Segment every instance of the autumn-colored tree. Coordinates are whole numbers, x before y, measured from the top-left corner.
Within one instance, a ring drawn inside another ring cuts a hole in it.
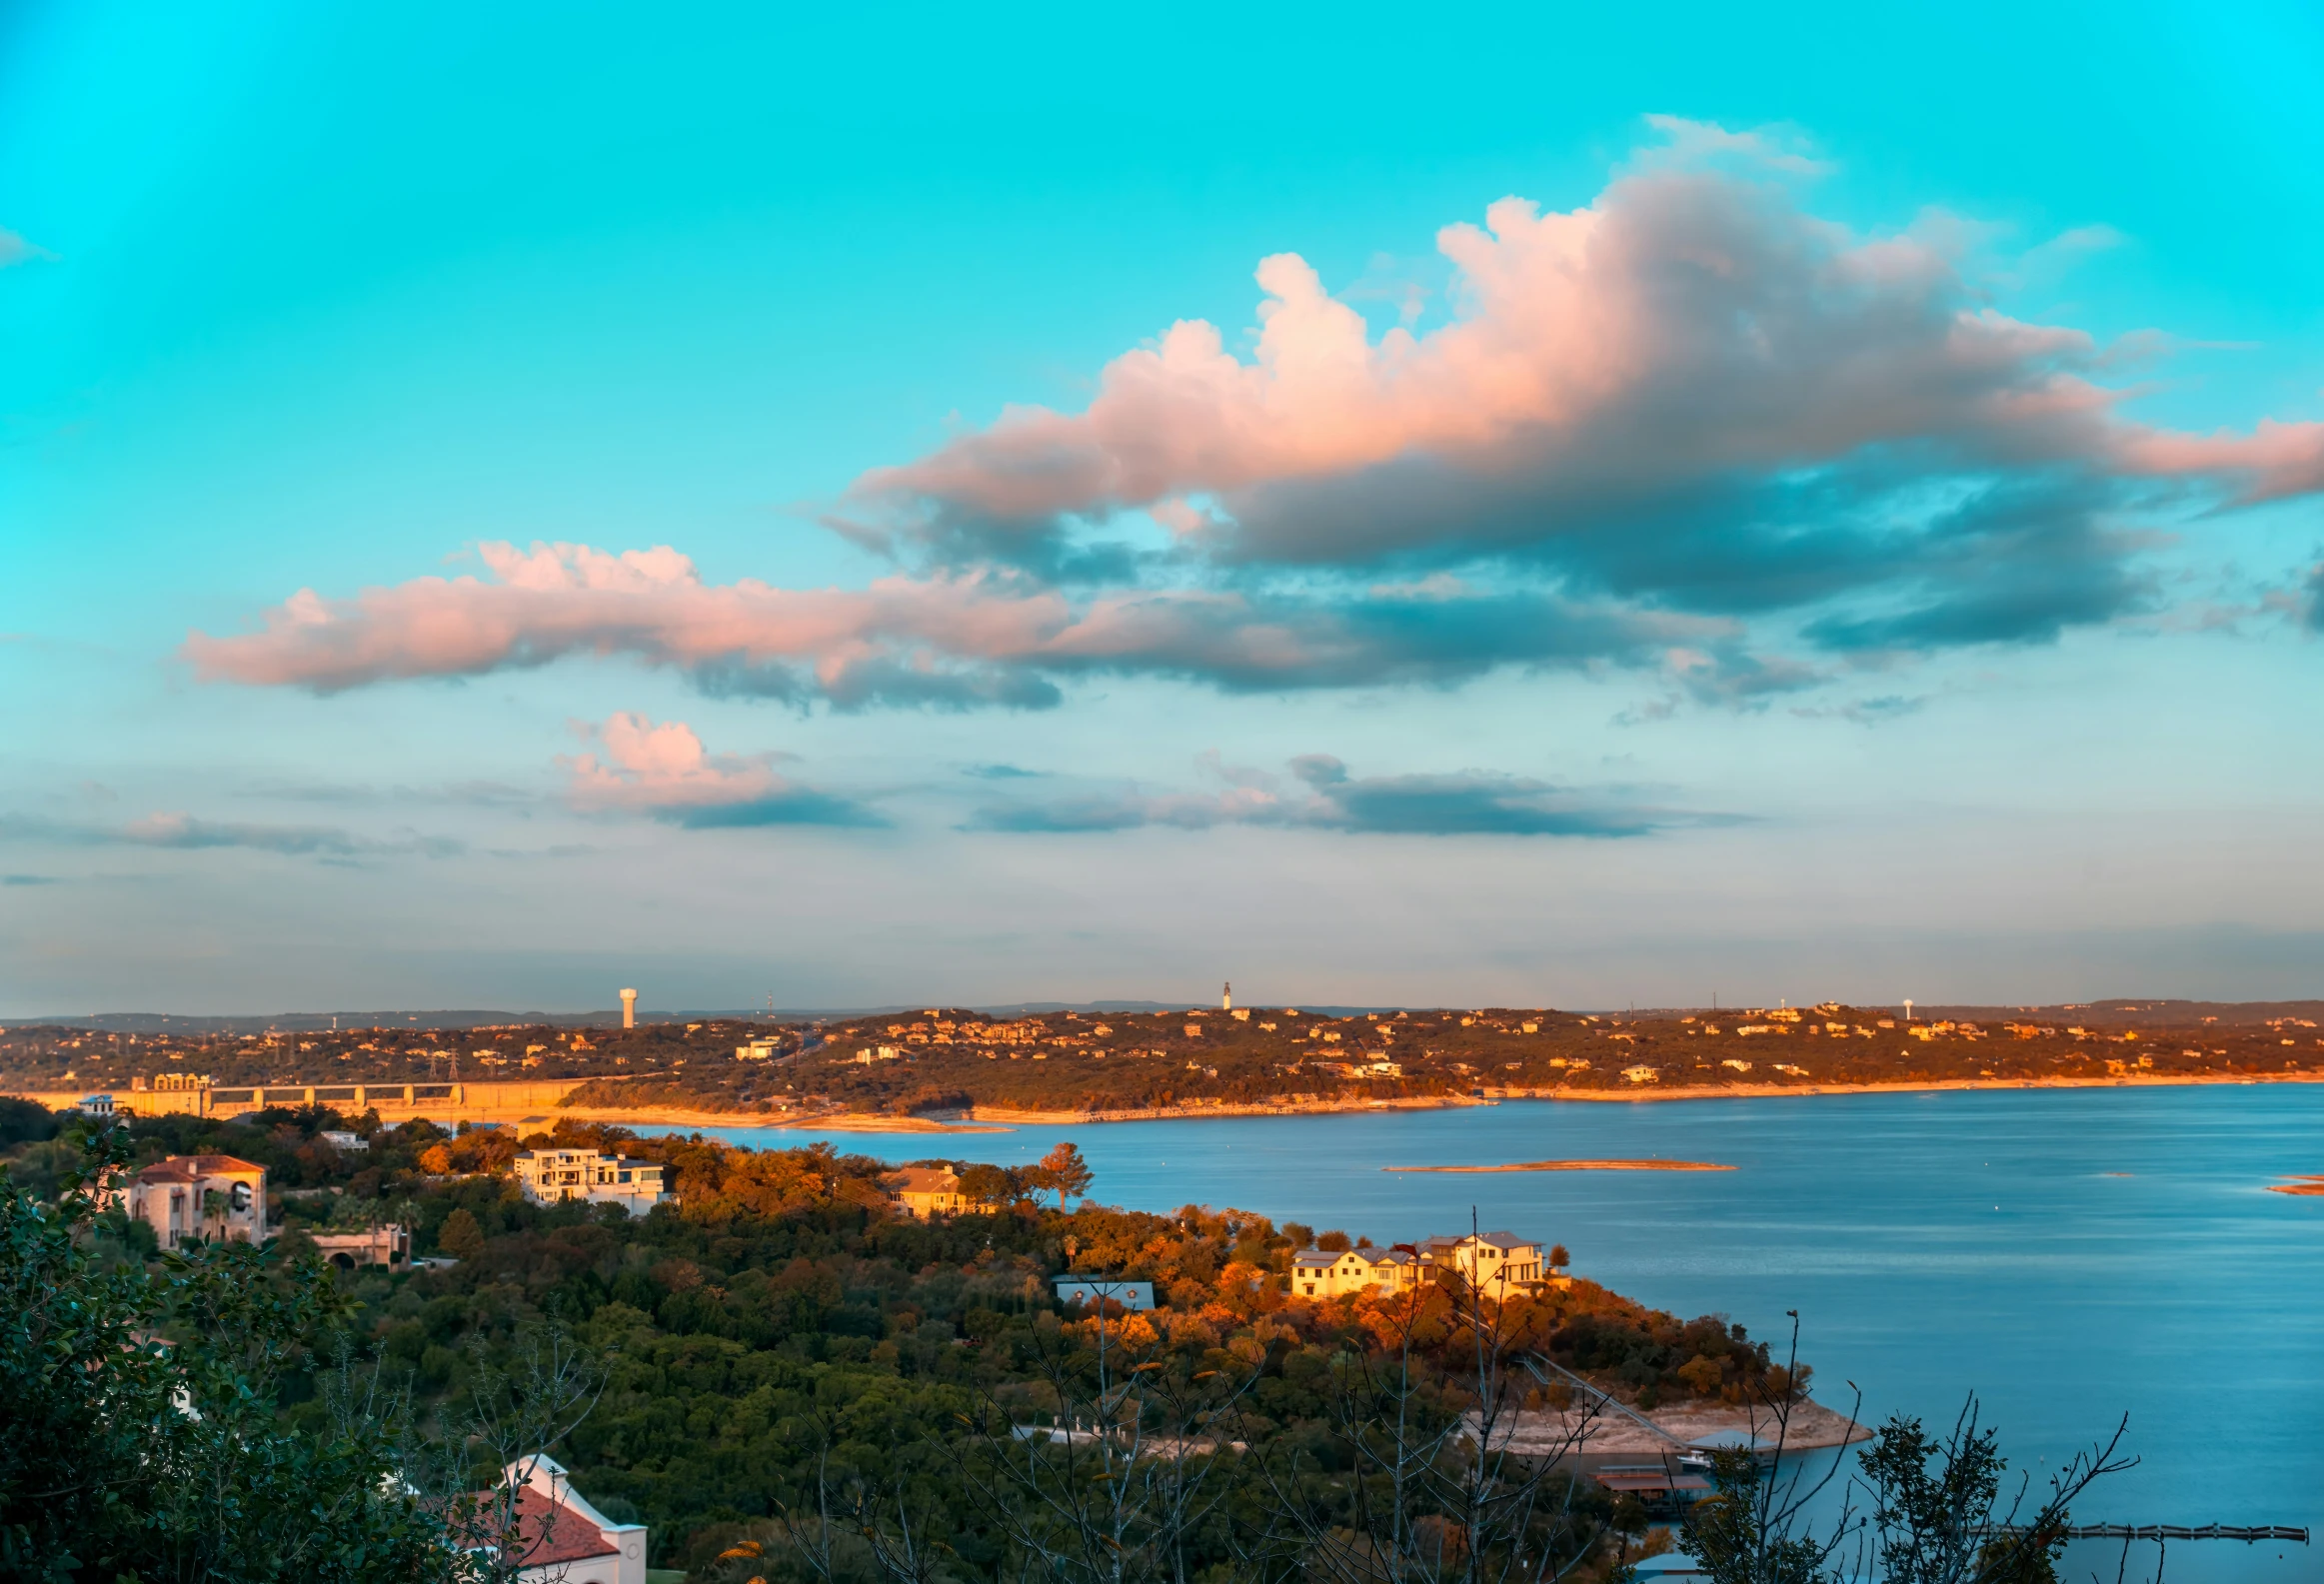
[[[1038,1164],[1036,1182],[1058,1191],[1060,1210],[1065,1208],[1069,1196],[1082,1197],[1094,1183],[1094,1172],[1074,1143],[1065,1141],[1055,1146]]]

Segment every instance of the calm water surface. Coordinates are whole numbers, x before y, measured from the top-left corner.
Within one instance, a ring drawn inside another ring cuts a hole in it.
[[[2014,1465],[2043,1471],[2130,1415],[2126,1444],[2142,1465],[2097,1487],[2076,1513],[2087,1521],[2306,1525],[2324,1539],[2324,1200],[2264,1192],[2283,1173],[2324,1173],[2324,1085],[1895,1094],[1621,1104],[1520,1101],[1443,1111],[1123,1123],[957,1135],[721,1130],[732,1141],[780,1147],[827,1135],[837,1147],[899,1161],[943,1155],[1021,1164],[1071,1136],[1097,1170],[1096,1197],[1157,1212],[1199,1201],[1396,1241],[1480,1224],[1569,1245],[1579,1273],[1678,1314],[1723,1312],[1761,1338],[1780,1339],[1797,1309],[1820,1400],[1844,1408],[1857,1382],[1867,1423],[1899,1411],[1949,1426],[1967,1390],[1978,1391]],[[2170,1579],[2324,1584],[2324,1546],[2184,1544],[2168,1558]],[[1662,1156],[1733,1164],[1723,1173],[1616,1172],[1419,1175],[1382,1172],[1382,1165]],[[2074,1577],[2105,1561],[2084,1555]]]

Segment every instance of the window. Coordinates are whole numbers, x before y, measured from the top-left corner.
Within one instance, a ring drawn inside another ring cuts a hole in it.
[[[626,1170],[619,1173],[618,1180],[622,1183],[628,1183],[632,1181],[632,1173]]]

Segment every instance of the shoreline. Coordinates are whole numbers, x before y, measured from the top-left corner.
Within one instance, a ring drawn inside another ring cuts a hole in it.
[[[1007,1133],[1021,1126],[1079,1126],[1122,1122],[1334,1115],[1444,1109],[1522,1101],[1622,1104],[2001,1090],[2172,1088],[2324,1082],[2324,1071],[2283,1073],[1943,1079],[1863,1083],[1677,1085],[1613,1090],[1554,1088],[1487,1088],[1482,1095],[1454,1094],[1307,1101],[1289,1104],[1244,1102],[1185,1106],[1095,1109],[978,1106],[962,1112],[902,1116],[852,1111],[797,1113],[710,1110],[679,1106],[567,1106],[543,1100],[527,1105],[378,1106],[384,1123],[420,1118],[440,1123],[553,1124],[558,1120],[674,1128],[946,1135]],[[1484,1168],[1387,1168],[1403,1170],[1634,1169],[1690,1169],[1680,1164],[1561,1166],[1551,1161]],[[16,1090],[27,1098],[56,1099],[46,1091]],[[2270,1191],[2319,1192],[2296,1185]],[[1721,1169],[1697,1163],[1691,1169]]]
[[[1508,1101],[1600,1103],[1666,1103],[1704,1100],[1826,1097],[1860,1094],[1931,1093],[1997,1090],[2047,1090],[2196,1087],[2324,1082],[2324,1071],[2279,1074],[2193,1075],[2156,1077],[1931,1079],[1859,1084],[1742,1084],[1635,1090],[1488,1089],[1483,1098],[1467,1095],[1413,1096],[1382,1100],[1320,1101],[1283,1105],[1249,1103],[1106,1110],[1040,1109],[980,1106],[944,1119],[844,1111],[795,1117],[771,1113],[690,1111],[656,1107],[560,1109],[554,1114],[592,1121],[748,1129],[944,1134],[1007,1132],[1018,1126],[1077,1126],[1133,1121],[1348,1114],[1490,1105]],[[1522,1167],[1389,1169],[1524,1169]],[[1687,1169],[1665,1165],[1634,1169]]]

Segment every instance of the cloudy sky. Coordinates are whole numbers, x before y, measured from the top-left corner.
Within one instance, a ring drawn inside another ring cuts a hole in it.
[[[1526,1004],[2298,995],[2324,991],[2318,685],[2324,678],[2324,23],[2303,7],[1671,7],[1625,16],[1331,8],[830,12],[496,6],[150,8],[32,3],[0,13],[0,1012],[607,1005],[626,982],[663,1007],[1128,996]]]

